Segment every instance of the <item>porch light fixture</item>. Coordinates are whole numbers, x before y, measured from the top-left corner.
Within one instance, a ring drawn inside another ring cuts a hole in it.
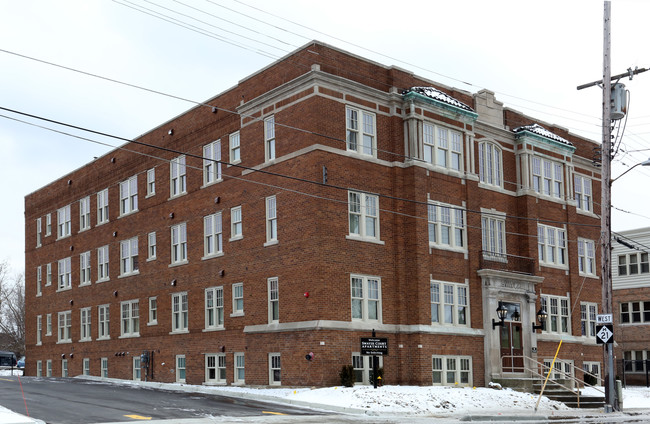
[[[541,323],[537,326],[533,321],[532,326],[532,331],[534,332],[539,329],[542,330],[544,329],[544,325],[546,320],[548,316],[547,312],[542,308],[540,308],[536,315],[538,320]]]
[[[520,321],[520,314],[517,307],[515,310],[511,316],[513,321]]]
[[[499,301],[499,305],[497,309],[496,308],[497,315],[500,321],[496,323],[494,319],[492,319],[492,325],[494,330],[497,326],[503,326],[506,317],[508,312],[507,308],[505,307],[501,301]]]

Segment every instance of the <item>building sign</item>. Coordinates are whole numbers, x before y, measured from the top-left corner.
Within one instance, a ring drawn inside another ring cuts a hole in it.
[[[606,344],[613,343],[613,324],[605,324],[603,325],[596,325],[596,340],[597,344]]]
[[[361,345],[360,349],[361,355],[384,356],[388,356],[388,338],[361,338]]]

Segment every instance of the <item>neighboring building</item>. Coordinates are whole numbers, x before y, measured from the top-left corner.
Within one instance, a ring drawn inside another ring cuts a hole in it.
[[[601,299],[597,249],[600,227],[593,205],[599,205],[600,171],[590,160],[598,144],[504,107],[487,89],[474,94],[444,86],[396,67],[388,67],[314,41],[245,79],[239,84],[116,150],[26,196],[27,370],[31,375],[93,375],[199,384],[338,385],[341,366],[352,363],[359,383],[370,382],[370,359],[360,354],[360,337],[388,337],[389,354],[383,358],[384,381],[393,384],[482,386],[494,380],[527,378],[522,357],[550,363],[562,338],[558,366],[567,373],[585,367],[600,373],[602,349],[595,344],[593,310]],[[536,313],[543,306],[549,314],[546,331],[532,331]],[[499,301],[509,310],[504,326],[492,329]]]
[[[612,252],[613,300],[614,336],[616,344],[617,375],[622,379],[625,374],[625,384],[646,384],[646,373],[650,358],[650,265],[648,253],[650,249],[650,227],[618,232],[613,233]],[[623,374],[623,360],[625,360],[625,371]]]

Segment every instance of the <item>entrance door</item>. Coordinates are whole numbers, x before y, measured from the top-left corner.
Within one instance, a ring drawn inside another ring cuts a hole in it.
[[[502,363],[502,372],[524,372],[524,368],[522,340],[522,326],[520,322],[510,321],[505,321],[500,332],[500,340]]]

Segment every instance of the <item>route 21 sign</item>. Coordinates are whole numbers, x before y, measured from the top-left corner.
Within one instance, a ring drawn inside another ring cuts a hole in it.
[[[603,325],[596,325],[596,344],[606,344],[613,343],[613,324],[605,324]]]

